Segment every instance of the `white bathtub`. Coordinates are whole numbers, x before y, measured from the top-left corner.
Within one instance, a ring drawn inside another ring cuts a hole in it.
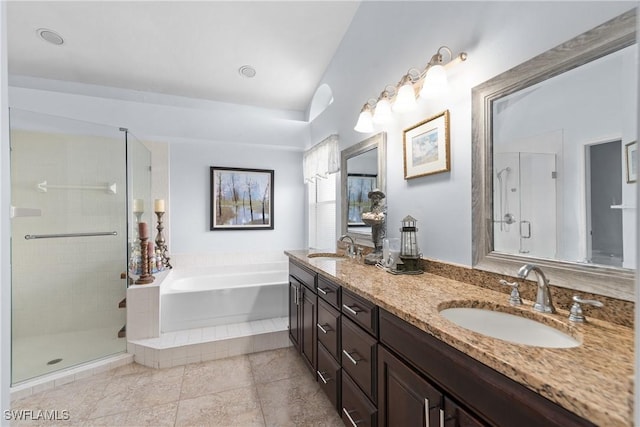
[[[243,322],[287,316],[288,308],[288,264],[284,262],[271,262],[267,263],[235,266],[220,266],[199,270],[183,271],[171,271],[167,278],[161,283],[161,296],[160,309],[161,331],[165,332]]]

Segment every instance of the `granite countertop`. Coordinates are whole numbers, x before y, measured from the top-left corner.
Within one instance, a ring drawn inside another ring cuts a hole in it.
[[[290,258],[299,262],[437,338],[565,408],[598,425],[609,426],[633,426],[634,354],[634,333],[632,329],[595,319],[589,319],[583,324],[574,324],[568,321],[568,312],[560,309],[555,315],[533,312],[531,301],[525,300],[523,306],[511,307],[508,303],[508,295],[429,273],[418,275],[393,275],[373,266],[349,259],[307,258],[311,251],[303,250],[284,251]],[[555,327],[571,335],[582,343],[579,347],[566,349],[549,349],[510,343],[473,332],[456,325],[440,315],[438,311],[451,306],[493,307],[537,320]]]

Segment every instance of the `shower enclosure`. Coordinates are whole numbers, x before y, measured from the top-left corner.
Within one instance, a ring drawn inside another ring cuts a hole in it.
[[[494,154],[494,244],[496,252],[517,253],[543,258],[555,258],[557,250],[557,232],[556,228],[557,202],[557,179],[556,158],[555,154],[523,152],[504,152]]]
[[[132,215],[128,214],[133,197],[150,199],[150,155],[140,142],[123,129],[14,109],[10,110],[11,135],[12,272],[12,385],[51,372],[103,358],[126,350],[125,325],[126,320],[125,297],[128,280],[127,265],[132,239]]]

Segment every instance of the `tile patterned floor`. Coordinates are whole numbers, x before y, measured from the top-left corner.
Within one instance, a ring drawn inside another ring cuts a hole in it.
[[[152,369],[133,363],[102,374],[29,396],[12,402],[12,410],[41,411],[67,410],[71,418],[67,421],[12,421],[11,425],[76,426],[216,426],[233,427],[256,426],[343,426],[340,419],[293,347],[164,369]]]

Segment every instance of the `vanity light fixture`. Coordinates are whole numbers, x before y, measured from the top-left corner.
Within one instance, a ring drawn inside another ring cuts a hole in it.
[[[376,103],[376,99],[372,98],[365,103],[360,113],[357,124],[354,128],[357,132],[366,133],[372,133],[374,130],[373,119],[371,111],[375,108]]]
[[[361,120],[368,120],[368,115],[372,115],[373,125],[383,126],[393,120],[393,112],[400,113],[411,111],[417,107],[416,90],[419,89],[419,98],[431,98],[439,96],[445,91],[448,84],[447,80],[446,67],[453,65],[466,60],[468,55],[465,51],[454,56],[450,48],[442,45],[431,58],[423,70],[412,68],[402,77],[397,85],[387,85],[373,107],[369,100],[362,109],[354,130],[365,133],[373,132],[373,127],[361,125]],[[446,62],[443,53],[449,54]]]
[[[384,125],[390,122],[393,118],[392,110],[391,105],[391,101],[396,95],[396,90],[395,86],[389,85],[383,90],[378,99],[374,110],[373,119],[373,123],[379,125]]]

